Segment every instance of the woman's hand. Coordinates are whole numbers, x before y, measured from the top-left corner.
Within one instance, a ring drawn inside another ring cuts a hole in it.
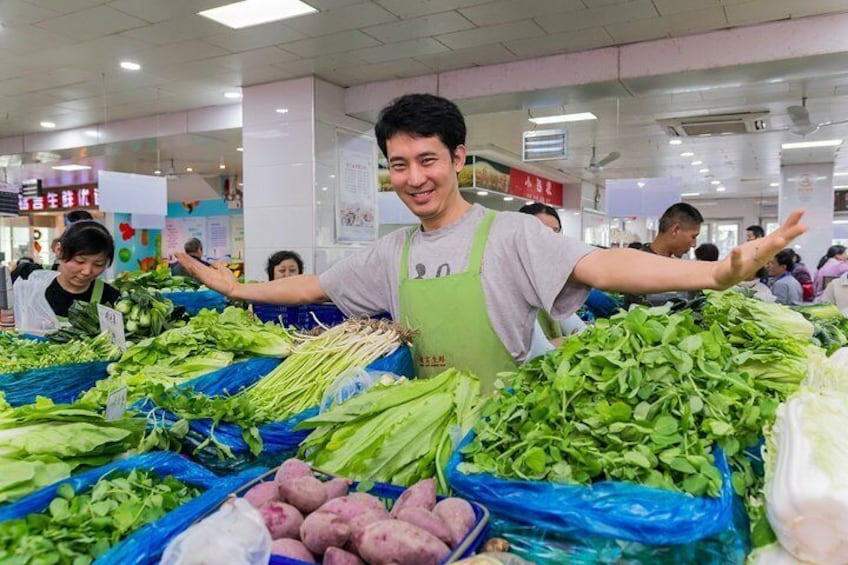
[[[217,262],[210,267],[205,265],[194,258],[184,253],[176,253],[176,258],[189,274],[211,289],[216,291],[228,297],[232,297],[238,285],[236,278],[224,262]]]
[[[803,215],[803,210],[797,210],[790,215],[782,226],[765,237],[747,242],[733,249],[730,255],[715,265],[714,271],[715,289],[726,289],[741,281],[748,280],[776,254],[790,245],[792,241],[807,230],[806,226],[800,224],[800,220]]]

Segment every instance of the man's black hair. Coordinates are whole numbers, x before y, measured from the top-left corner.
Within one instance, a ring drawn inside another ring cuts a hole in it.
[[[663,214],[659,222],[659,233],[664,233],[671,229],[676,223],[685,228],[691,228],[700,227],[704,220],[700,212],[693,206],[687,203],[679,202],[668,208]]]
[[[198,238],[191,238],[185,242],[184,247],[185,253],[191,255],[202,251],[203,248],[202,243]]]
[[[546,214],[556,219],[560,232],[562,229],[562,224],[559,215],[552,206],[536,202],[528,204],[521,207],[517,212],[533,215]]]
[[[697,247],[694,252],[696,259],[702,261],[717,261],[719,256],[719,250],[717,246],[711,243],[704,243]]]
[[[388,157],[387,152],[387,140],[400,132],[415,137],[438,137],[447,147],[452,157],[458,146],[466,144],[466,126],[464,118],[456,104],[444,98],[429,94],[407,94],[394,100],[380,112],[375,128],[378,144],[384,156]]]
[[[746,228],[746,231],[750,231],[756,238],[763,238],[765,235],[764,229],[758,225],[751,225]]]
[[[66,217],[68,224],[80,221],[89,220],[93,220],[93,216],[90,212],[83,210],[74,210],[66,214]]]
[[[777,253],[774,258],[776,263],[785,267],[787,271],[792,271],[795,265],[795,261],[796,253],[791,249],[787,248]]]
[[[60,240],[61,245],[59,257],[60,261],[67,261],[78,255],[93,255],[106,254],[110,266],[114,257],[114,242],[112,236],[105,226],[93,220],[83,220],[72,223],[63,234]]]
[[[291,259],[294,260],[298,268],[298,274],[303,274],[304,270],[304,264],[299,254],[293,251],[283,250],[284,251],[279,251],[271,255],[268,259],[266,267],[266,271],[269,281],[274,279],[274,268],[283,261]]]

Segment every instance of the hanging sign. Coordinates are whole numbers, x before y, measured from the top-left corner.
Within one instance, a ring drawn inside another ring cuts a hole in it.
[[[48,192],[40,196],[18,196],[18,208],[20,212],[58,211],[79,208],[97,208],[99,204],[99,192],[97,187],[85,187],[76,189],[70,189],[54,192]]]
[[[509,193],[513,195],[550,205],[556,207],[562,207],[563,203],[563,184],[511,167],[509,177]]]

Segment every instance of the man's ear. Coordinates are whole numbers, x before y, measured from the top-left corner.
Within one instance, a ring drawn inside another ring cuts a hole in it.
[[[462,145],[458,145],[453,154],[453,162],[455,170],[458,174],[461,171],[465,164],[467,152],[466,146]]]

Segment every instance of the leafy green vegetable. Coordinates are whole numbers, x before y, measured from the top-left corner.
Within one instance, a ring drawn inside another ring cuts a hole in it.
[[[141,287],[145,288],[149,291],[193,291],[198,289],[202,286],[197,280],[192,277],[171,275],[169,267],[165,264],[159,266],[153,270],[144,272],[140,271],[124,272],[117,278],[112,283],[117,289],[123,291],[128,288]]]
[[[0,373],[15,373],[39,368],[96,361],[109,361],[117,358],[120,354],[120,350],[112,344],[105,333],[98,335],[92,339],[78,340],[62,344],[57,344],[20,338],[8,333],[0,333]]]
[[[171,476],[161,478],[151,471],[134,470],[125,475],[102,477],[89,491],[76,493],[70,484],[63,484],[45,511],[31,514],[25,518],[0,522],[0,563],[13,563],[17,565],[57,564],[62,565],[77,565],[88,564],[131,533],[145,525],[154,522],[201,493],[198,489],[184,484]]]
[[[825,349],[828,355],[843,347],[848,345],[848,319],[835,305],[827,303],[820,303],[816,304],[792,307],[813,324],[814,328],[813,343]]]
[[[436,477],[440,492],[446,493],[448,488],[443,472],[452,451],[478,417],[479,380],[471,374],[450,369],[433,378],[376,386],[314,418],[301,423],[297,428],[316,428],[301,445],[301,455],[318,468],[330,473],[359,480],[370,480],[409,486],[423,478]]]

